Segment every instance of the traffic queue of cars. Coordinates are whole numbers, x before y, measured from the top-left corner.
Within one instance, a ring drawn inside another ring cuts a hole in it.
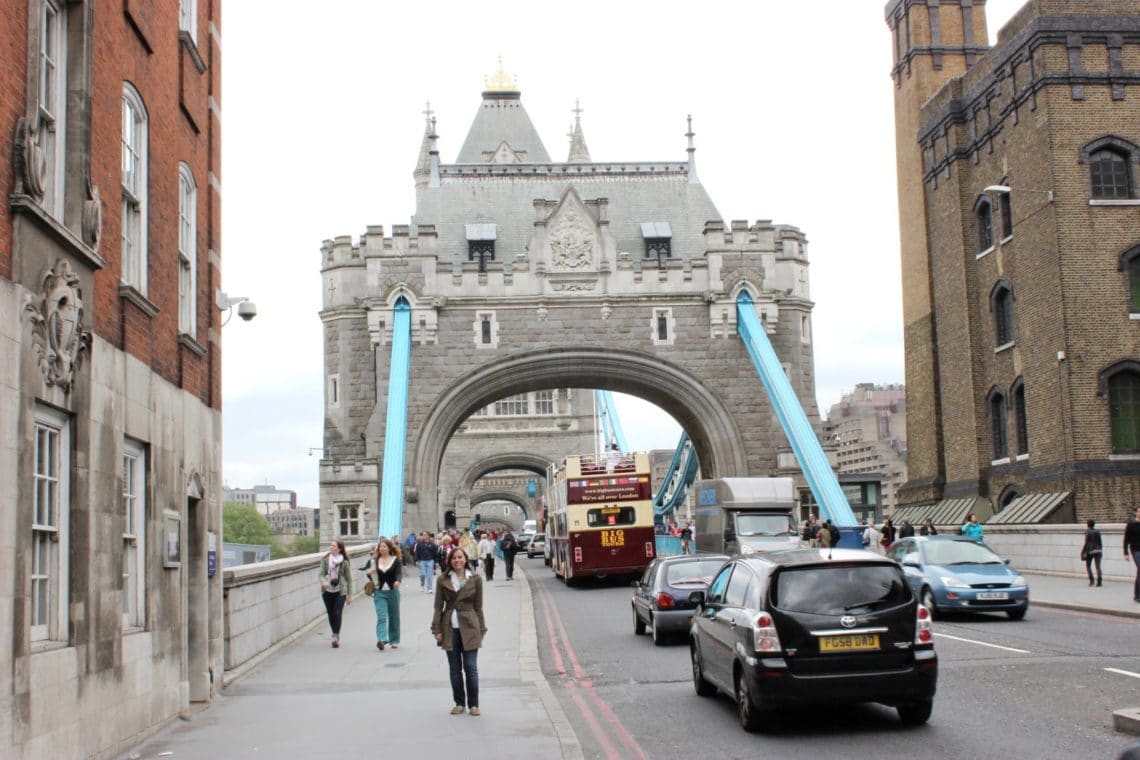
[[[634,634],[649,632],[660,647],[670,635],[687,639],[695,692],[705,697],[723,693],[735,700],[741,727],[752,732],[772,725],[775,708],[809,705],[878,702],[895,708],[902,724],[924,724],[931,715],[939,668],[932,632],[932,618],[954,612],[1005,612],[1011,619],[1021,620],[1028,610],[1029,592],[1025,579],[981,541],[955,535],[902,538],[885,556],[864,550],[799,548],[736,555],[705,554],[658,557],[635,583],[631,603]]]

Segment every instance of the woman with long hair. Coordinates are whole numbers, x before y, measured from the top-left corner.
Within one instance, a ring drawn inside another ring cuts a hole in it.
[[[334,539],[330,545],[328,552],[322,560],[319,573],[323,601],[325,605],[332,636],[331,642],[332,648],[339,648],[343,609],[346,604],[351,604],[352,584],[351,564],[347,561],[347,549],[342,541]]]
[[[447,569],[437,581],[431,630],[437,642],[447,653],[454,704],[450,714],[457,715],[469,710],[471,716],[479,716],[478,678],[477,655],[487,629],[483,609],[483,582],[480,576],[472,572],[468,565],[469,560],[465,551],[457,546],[447,558]]]
[[[380,538],[365,573],[374,584],[373,598],[376,615],[376,648],[382,652],[389,643],[392,649],[397,649],[400,642],[400,594],[399,589],[402,578],[402,562],[398,555],[398,548],[388,539]]]

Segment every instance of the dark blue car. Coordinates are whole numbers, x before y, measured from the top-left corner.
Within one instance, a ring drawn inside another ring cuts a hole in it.
[[[1005,612],[1012,620],[1021,620],[1026,615],[1029,605],[1029,589],[1025,578],[981,541],[965,537],[937,535],[902,538],[892,546],[888,555],[902,566],[907,581],[921,601],[934,614],[957,612]]]

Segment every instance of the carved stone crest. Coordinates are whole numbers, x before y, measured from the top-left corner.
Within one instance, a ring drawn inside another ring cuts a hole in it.
[[[577,209],[569,208],[555,223],[549,233],[550,260],[553,268],[568,270],[585,269],[592,266],[595,235],[588,221]]]
[[[551,283],[552,290],[560,292],[584,292],[593,291],[596,285],[596,281],[556,281]]]
[[[17,185],[15,193],[25,192],[38,200],[43,200],[46,186],[46,156],[36,140],[36,126],[26,118],[22,117],[17,120],[16,132],[13,149],[14,153],[13,160]]]
[[[40,277],[40,294],[26,296],[24,309],[32,326],[33,345],[39,366],[48,386],[58,386],[67,394],[73,386],[74,374],[91,343],[91,332],[83,326],[84,310],[78,277],[67,260],[59,259],[54,268],[45,268]]]

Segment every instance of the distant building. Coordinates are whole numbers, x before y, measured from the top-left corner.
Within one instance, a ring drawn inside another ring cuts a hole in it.
[[[317,526],[317,509],[301,507],[299,508],[279,509],[270,513],[268,517],[272,534],[277,535],[304,536],[310,536],[315,534]]]
[[[256,485],[249,489],[223,487],[223,503],[231,503],[253,504],[261,514],[268,518],[272,513],[281,510],[297,509],[297,495],[295,491],[284,489],[279,489],[272,485]]]
[[[842,481],[843,476],[879,474],[882,479],[881,503],[883,514],[889,516],[897,503],[897,491],[907,480],[906,456],[907,444],[905,387],[901,385],[881,386],[867,383],[857,385],[853,391],[843,395],[840,402],[830,407],[824,427],[828,441],[835,447],[837,471]]]

